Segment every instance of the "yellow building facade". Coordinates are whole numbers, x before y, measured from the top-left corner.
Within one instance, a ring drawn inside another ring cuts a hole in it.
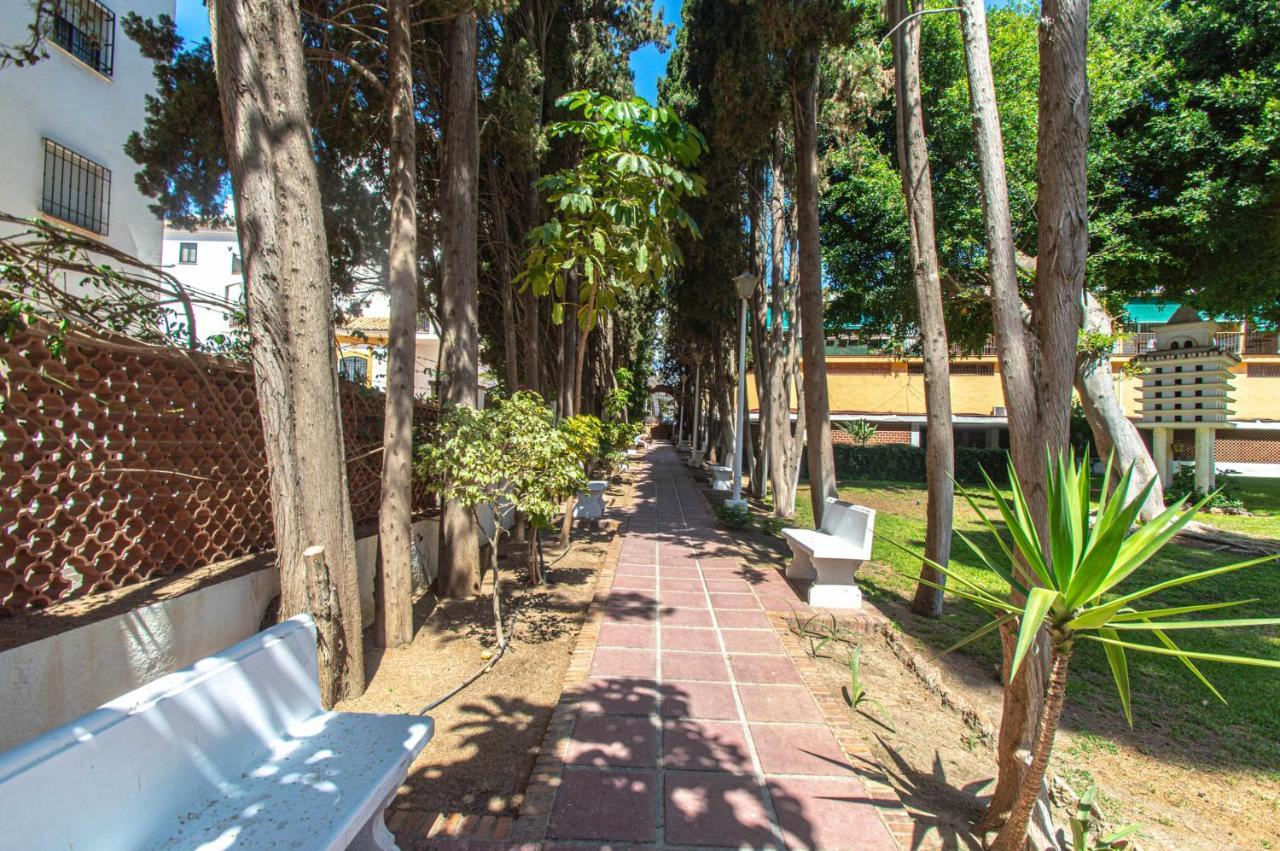
[[[833,423],[865,419],[878,427],[872,443],[923,443],[925,403],[923,367],[920,359],[870,353],[851,339],[828,338],[827,355],[829,405]],[[1242,360],[1231,369],[1233,378],[1231,428],[1220,429],[1217,441],[1219,467],[1249,474],[1280,475],[1280,361],[1276,333],[1230,332],[1219,335],[1218,344],[1237,352]],[[958,445],[998,448],[1008,447],[1007,420],[999,364],[990,344],[981,356],[956,358],[950,365],[953,419]],[[1110,364],[1118,395],[1127,415],[1135,422],[1141,415],[1141,377],[1128,368],[1133,356],[1148,349],[1154,335],[1139,333],[1126,338]],[[1179,428],[1174,435],[1174,460],[1192,460],[1192,430]],[[758,417],[758,399],[753,375],[747,381],[749,411]],[[833,436],[837,443],[852,440],[837,428]]]

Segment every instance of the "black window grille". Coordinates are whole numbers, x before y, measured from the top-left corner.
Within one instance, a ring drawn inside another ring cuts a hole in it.
[[[191,242],[183,242],[179,244],[179,264],[193,264],[197,263],[197,255],[198,247],[197,243]]]
[[[362,386],[368,384],[368,360],[359,356],[346,356],[341,359],[339,366],[339,377],[348,381]]]
[[[60,220],[103,235],[108,233],[110,205],[111,174],[110,170],[52,141],[44,139],[44,158],[42,211]]]
[[[242,274],[242,261],[239,255],[233,253],[231,256],[231,274],[235,275]]]
[[[51,33],[54,42],[78,59],[101,74],[108,76],[113,75],[115,13],[95,0],[56,0]]]

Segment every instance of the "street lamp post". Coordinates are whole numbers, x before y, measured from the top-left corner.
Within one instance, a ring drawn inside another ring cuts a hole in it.
[[[680,448],[684,442],[684,431],[683,433],[684,422],[685,404],[686,400],[685,387],[687,380],[687,375],[681,375],[681,388],[679,401],[678,424],[676,442],[677,448]]]
[[[746,354],[747,304],[758,284],[758,278],[750,272],[744,272],[733,279],[736,292],[740,300],[740,319],[738,357],[738,392],[734,455],[732,471],[733,486],[731,499],[725,505],[745,507],[746,503],[741,496],[741,485],[745,431],[746,411],[746,380],[745,376]]]

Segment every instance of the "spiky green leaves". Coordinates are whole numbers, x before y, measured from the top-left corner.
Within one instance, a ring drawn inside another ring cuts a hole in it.
[[[1140,610],[1133,605],[1160,592],[1274,561],[1280,553],[1192,573],[1116,595],[1116,589],[1146,564],[1185,526],[1204,501],[1185,511],[1181,499],[1145,525],[1133,527],[1151,484],[1132,494],[1132,469],[1126,470],[1112,489],[1109,474],[1104,476],[1095,508],[1091,503],[1092,483],[1086,458],[1077,463],[1072,453],[1051,462],[1047,489],[1048,541],[1041,540],[1015,469],[1010,468],[1011,498],[1004,495],[988,478],[987,493],[997,507],[1004,528],[989,519],[969,493],[964,494],[998,544],[999,554],[989,555],[963,534],[959,536],[985,566],[1009,584],[1020,604],[1001,599],[941,565],[931,565],[953,580],[946,591],[997,613],[997,619],[956,644],[956,648],[1016,619],[1019,629],[1009,679],[1017,673],[1042,630],[1046,627],[1059,650],[1082,638],[1103,644],[1126,718],[1132,724],[1131,693],[1126,650],[1176,657],[1219,699],[1223,699],[1195,664],[1196,660],[1280,668],[1280,660],[1185,651],[1167,636],[1170,631],[1256,627],[1280,624],[1280,618],[1186,620],[1185,615],[1241,605],[1253,600],[1214,602]],[[1138,631],[1150,632],[1157,644],[1148,644],[1120,637]]]

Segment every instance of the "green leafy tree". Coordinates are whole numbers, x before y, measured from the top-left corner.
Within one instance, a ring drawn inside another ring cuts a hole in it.
[[[1280,625],[1280,618],[1210,620],[1186,619],[1187,615],[1247,604],[1249,600],[1204,603],[1171,607],[1148,607],[1148,599],[1163,591],[1273,561],[1278,554],[1182,575],[1153,585],[1135,587],[1131,580],[1192,518],[1207,499],[1184,511],[1185,495],[1150,522],[1134,528],[1147,494],[1125,499],[1132,470],[1125,470],[1114,490],[1110,488],[1110,464],[1102,480],[1096,509],[1089,503],[1092,489],[1088,458],[1077,464],[1071,453],[1060,457],[1048,475],[1049,534],[1042,538],[1013,465],[1008,473],[1013,496],[1009,499],[987,478],[987,494],[997,507],[1008,539],[970,496],[965,495],[998,545],[998,552],[988,553],[962,533],[956,533],[985,567],[1016,591],[1021,604],[990,592],[942,564],[931,565],[953,581],[946,590],[993,613],[994,619],[946,651],[953,650],[1007,625],[1016,628],[1017,644],[1005,678],[1012,682],[1042,631],[1047,634],[1051,655],[1049,680],[1029,768],[1025,771],[1011,813],[991,848],[997,851],[1021,851],[1031,811],[1040,791],[1067,695],[1069,666],[1077,641],[1101,643],[1111,669],[1124,715],[1132,726],[1131,687],[1126,652],[1174,656],[1217,698],[1226,702],[1195,663],[1209,661],[1280,669],[1280,660],[1181,650],[1169,634],[1186,630]],[[1134,633],[1148,633],[1156,643],[1134,641]],[[1019,579],[1025,569],[1034,577],[1035,585]]]
[[[584,488],[586,480],[582,459],[583,445],[575,432],[558,424],[540,396],[530,392],[519,392],[482,410],[460,405],[447,410],[433,438],[419,447],[417,469],[443,500],[451,500],[464,507],[488,537],[488,567],[497,591],[497,558],[499,542],[505,531],[502,521],[511,512],[523,513],[534,528],[548,529],[566,498]],[[542,582],[530,535],[530,583]],[[480,523],[482,512],[492,512],[493,523]]]
[[[595,327],[602,313],[614,310],[626,292],[650,287],[683,259],[674,235],[680,230],[697,235],[698,227],[682,205],[685,199],[705,193],[704,179],[691,171],[707,148],[704,136],[666,107],[652,107],[639,98],[621,99],[582,89],[559,98],[556,105],[582,116],[550,125],[548,135],[580,145],[583,154],[575,165],[550,174],[537,181],[551,211],[550,219],[530,231],[525,267],[516,278],[538,295],[554,294],[552,317],[557,324],[562,322],[571,282],[576,290],[576,322],[585,336]],[[578,345],[576,371],[581,377],[586,349],[585,340]]]

